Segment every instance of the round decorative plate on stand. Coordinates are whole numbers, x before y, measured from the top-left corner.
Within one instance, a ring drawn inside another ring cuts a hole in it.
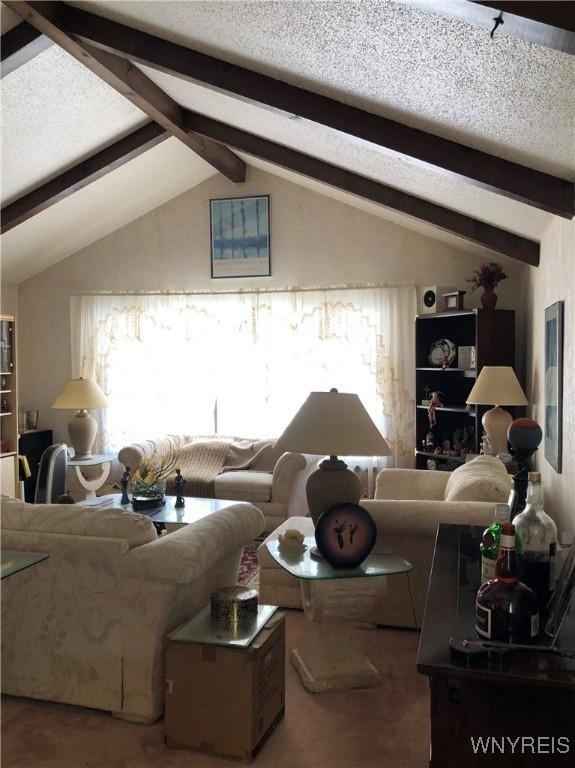
[[[428,360],[431,365],[439,367],[446,365],[451,366],[455,360],[456,356],[456,345],[448,339],[439,339],[431,344],[428,356]]]
[[[351,503],[343,503],[334,506],[322,513],[318,519],[315,529],[315,537],[318,550],[332,567],[342,568],[354,568],[360,565],[371,551],[375,543],[377,535],[376,525],[368,512],[359,505]]]

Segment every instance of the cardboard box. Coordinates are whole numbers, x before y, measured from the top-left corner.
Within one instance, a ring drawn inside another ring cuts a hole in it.
[[[248,647],[243,648],[188,642],[177,642],[172,639],[176,632],[169,635],[166,655],[165,708],[164,728],[167,747],[188,748],[250,762],[284,714],[285,682],[285,629],[284,612],[276,611]]]

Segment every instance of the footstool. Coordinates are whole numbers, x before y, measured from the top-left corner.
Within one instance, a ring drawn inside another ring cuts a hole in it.
[[[284,608],[303,609],[302,602],[300,584],[299,580],[292,576],[277,563],[270,554],[266,545],[268,541],[275,539],[287,529],[295,529],[299,531],[306,537],[314,536],[314,525],[311,517],[299,517],[295,516],[287,519],[262,542],[258,549],[257,556],[260,569],[260,580],[259,591],[261,603],[277,605]],[[385,578],[373,579],[373,584],[368,588],[376,590],[378,599],[374,601],[375,606],[372,622],[376,624],[385,624],[385,598],[387,590]],[[341,581],[323,583],[321,589],[338,591],[341,587]],[[354,582],[362,581],[358,579],[349,579],[345,589],[354,589]],[[361,589],[365,589],[364,583]]]

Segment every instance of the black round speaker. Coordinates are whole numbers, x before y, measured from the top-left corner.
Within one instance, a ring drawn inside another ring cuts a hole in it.
[[[426,307],[429,308],[433,307],[436,303],[437,298],[435,290],[430,290],[425,291],[423,298],[423,302]]]

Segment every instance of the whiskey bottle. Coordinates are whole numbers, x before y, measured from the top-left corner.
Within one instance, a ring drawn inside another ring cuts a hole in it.
[[[531,589],[519,581],[515,545],[515,531],[513,523],[502,523],[499,554],[496,564],[496,578],[488,581],[479,588],[476,599],[476,631],[480,637],[498,642],[506,642],[524,644],[531,642],[539,634],[539,615],[537,598]]]
[[[528,476],[527,502],[524,511],[515,517],[514,522],[518,538],[521,543],[521,552],[518,558],[519,574],[521,580],[534,591],[538,599],[540,612],[544,610],[556,585],[555,560],[557,541],[557,528],[551,517],[544,512],[541,476],[539,472],[530,472]]]
[[[496,562],[499,553],[500,545],[501,528],[503,523],[510,521],[510,510],[508,504],[495,504],[495,518],[493,523],[484,531],[480,548],[482,558],[481,565],[481,584],[495,577]]]

